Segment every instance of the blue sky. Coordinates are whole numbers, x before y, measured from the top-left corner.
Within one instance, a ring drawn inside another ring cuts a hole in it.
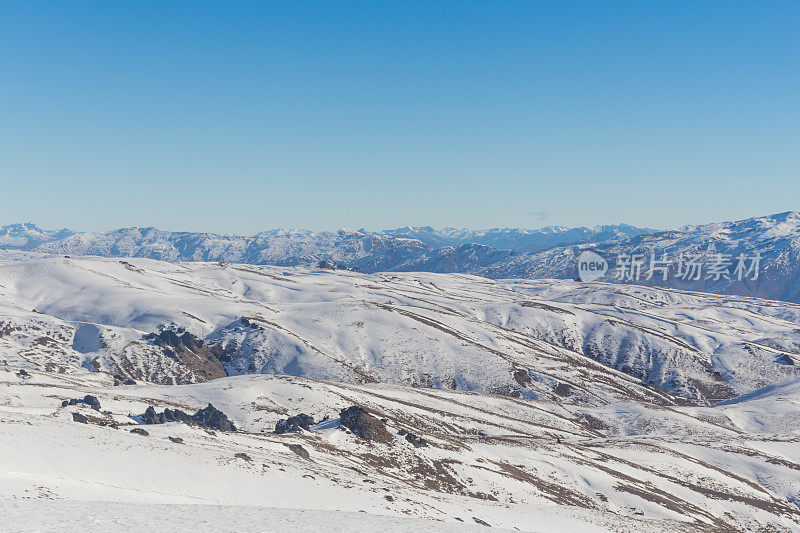
[[[0,223],[31,221],[46,227],[98,230],[149,224],[166,229],[246,233],[277,227],[381,229],[408,225],[482,227],[604,224],[624,222],[653,228],[800,210],[800,3],[796,2],[186,2],[0,2]]]

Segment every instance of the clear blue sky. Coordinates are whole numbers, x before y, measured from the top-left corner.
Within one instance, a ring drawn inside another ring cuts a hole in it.
[[[153,225],[166,229],[248,233],[275,227],[378,229],[408,225],[481,227],[603,224],[623,222],[655,228],[800,209],[800,2],[606,2],[201,2],[39,2],[0,2],[0,223],[32,221],[46,227],[100,230],[132,225]]]

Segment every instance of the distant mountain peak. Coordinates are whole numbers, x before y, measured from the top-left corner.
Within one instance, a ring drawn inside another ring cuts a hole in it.
[[[68,229],[52,230],[43,230],[37,225],[30,222],[23,222],[6,225],[0,227],[0,248],[13,249],[31,249],[43,243],[67,237],[75,233]]]

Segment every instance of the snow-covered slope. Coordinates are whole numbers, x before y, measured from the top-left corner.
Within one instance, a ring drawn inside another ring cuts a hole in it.
[[[612,400],[635,399],[668,405],[688,401],[704,403],[727,399],[800,373],[800,306],[771,301],[599,283],[585,284],[562,280],[494,280],[465,275],[411,274],[362,274],[353,272],[208,263],[172,263],[143,259],[67,258],[7,251],[0,262],[0,345],[4,361],[67,373],[80,367],[163,383],[187,383],[246,373],[285,374],[353,383],[377,382],[448,389],[471,390],[579,404],[602,405]]]
[[[549,280],[496,280],[464,274],[404,273],[364,274],[355,271],[206,262],[170,262],[139,258],[68,257],[23,251],[0,252],[0,513],[14,516],[0,530],[256,530],[268,522],[271,530],[405,531],[468,531],[488,526],[521,531],[792,531],[800,529],[800,304],[630,285]],[[211,403],[236,425],[211,427],[177,422],[153,423],[166,408],[195,414]],[[277,421],[302,413],[315,418],[305,431],[275,434]],[[353,425],[345,409],[356,405],[367,410],[371,437]]]
[[[437,520],[442,531],[467,531],[466,523],[530,531],[623,531],[796,530],[800,525],[800,459],[797,424],[785,424],[800,402],[797,381],[738,402],[716,407],[661,407],[644,402],[612,402],[599,408],[479,394],[383,385],[354,385],[283,376],[241,376],[182,386],[148,385],[114,386],[112,377],[103,373],[39,373],[21,377],[0,366],[0,509],[16,512],[10,524],[51,524],[73,508],[79,513],[65,521],[72,529],[88,515],[103,521],[131,513],[122,504],[139,504],[141,511],[130,525],[149,524],[165,530],[188,514],[205,519],[200,529],[257,529],[251,520],[272,515],[281,524],[297,508],[316,512],[296,513],[298,530],[309,530],[331,510],[354,514],[331,514],[333,530],[403,529],[439,530],[434,522],[404,522],[397,517]],[[223,432],[180,424],[138,425],[147,406],[194,411],[210,402],[230,416],[239,431]],[[390,439],[367,442],[340,426],[339,410],[357,404],[384,421]],[[276,420],[301,412],[327,421],[295,434],[272,434]],[[80,404],[61,407],[63,400],[95,394],[100,402],[99,411]],[[425,439],[428,445],[416,448],[401,434],[405,430]],[[64,500],[68,503],[11,504],[14,499]],[[147,435],[130,433],[131,428],[145,429]],[[85,423],[73,420],[75,414],[86,416]],[[364,523],[347,523],[361,514]],[[214,507],[186,508],[188,504]]]
[[[373,533],[377,531],[389,533],[405,533],[411,531],[422,533],[480,533],[486,531],[484,526],[401,517],[350,512],[309,509],[288,509],[268,507],[173,504],[129,503],[102,501],[45,500],[0,500],[0,514],[4,516],[3,530],[10,533],[35,531],[39,533],[62,533],[66,531],[79,531],[83,533],[103,533],[120,528],[127,533],[151,533],[155,531],[183,532],[218,531],[288,533],[309,532],[352,533]]]

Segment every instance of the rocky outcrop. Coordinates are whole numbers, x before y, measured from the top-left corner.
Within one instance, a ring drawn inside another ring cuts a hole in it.
[[[149,432],[141,428],[134,428],[130,430],[130,433],[145,436],[149,436]]]
[[[223,412],[215,408],[212,404],[208,404],[208,406],[198,411],[194,415],[190,415],[178,409],[166,409],[161,413],[157,413],[153,407],[149,406],[142,417],[143,424],[161,424],[171,422],[179,422],[193,426],[198,425],[209,429],[213,429],[225,432],[229,432],[236,431],[236,427]]]
[[[197,412],[192,418],[198,421],[201,426],[225,432],[237,431],[235,425],[230,421],[226,415],[209,403],[207,407]]]
[[[183,364],[198,381],[205,381],[228,376],[221,362],[228,356],[221,347],[214,345],[206,345],[203,340],[181,328],[176,329],[164,329],[157,334],[153,333],[146,335],[144,339],[150,341],[155,345],[161,347],[165,356],[179,363]]]
[[[144,413],[143,420],[145,424],[161,424],[171,422],[181,422],[190,425],[196,425],[196,421],[188,414],[180,410],[165,409],[163,413],[157,413],[151,405]]]
[[[390,443],[392,439],[391,435],[387,430],[384,422],[370,414],[363,408],[359,406],[353,406],[343,409],[340,413],[340,420],[342,425],[348,429],[354,434],[364,440],[385,443]]]
[[[308,431],[311,425],[315,424],[313,417],[310,416],[303,413],[284,419],[277,421],[275,428],[274,433],[281,434],[296,432],[302,429]]]
[[[77,399],[63,400],[61,406],[65,407],[73,405],[82,404],[87,405],[96,411],[100,411],[101,407],[99,401],[96,396],[91,395],[87,395],[82,399]]]
[[[397,435],[404,436],[405,440],[412,444],[416,448],[425,447],[428,445],[427,441],[423,438],[419,437],[413,433],[400,429]]]

